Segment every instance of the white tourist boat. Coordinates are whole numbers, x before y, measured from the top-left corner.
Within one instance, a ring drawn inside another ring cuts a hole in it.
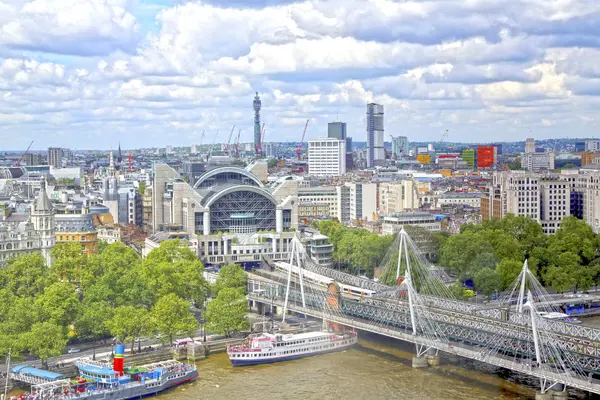
[[[273,334],[267,333],[249,336],[246,342],[238,345],[228,347],[227,352],[233,366],[253,365],[290,360],[329,352],[342,350],[352,346],[357,343],[357,335],[354,331],[343,333],[333,333],[320,331],[295,334]]]

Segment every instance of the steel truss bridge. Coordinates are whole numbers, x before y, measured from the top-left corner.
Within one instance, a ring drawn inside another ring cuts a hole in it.
[[[485,363],[540,379],[541,397],[550,391],[570,387],[589,392],[600,394],[600,380],[593,375],[600,372],[600,329],[540,318],[533,303],[534,296],[528,293],[530,301],[526,302],[525,287],[521,289],[519,304],[507,307],[482,307],[474,304],[428,294],[419,294],[412,285],[410,267],[407,268],[403,296],[397,296],[399,289],[313,264],[298,241],[293,247],[291,261],[295,261],[304,269],[331,278],[335,281],[389,294],[371,298],[363,297],[359,301],[338,294],[332,310],[329,291],[316,290],[300,277],[294,282],[291,277],[291,268],[286,282],[259,277],[248,279],[248,300],[284,308],[284,318],[287,310],[331,321],[342,325],[417,344],[417,357],[440,351]],[[403,252],[408,255],[406,232],[400,232],[400,261]],[[521,274],[529,274],[526,263]]]

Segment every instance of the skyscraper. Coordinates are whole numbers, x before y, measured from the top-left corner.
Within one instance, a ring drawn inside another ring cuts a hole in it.
[[[329,123],[328,124],[328,137],[330,138],[334,138],[342,140],[346,140],[347,135],[346,124],[347,123],[341,122],[331,122]]]
[[[373,103],[369,103],[367,106],[367,125],[366,129],[367,133],[367,166],[372,167],[383,162],[385,159],[384,146],[384,112],[383,105]]]
[[[48,149],[48,165],[58,168],[62,168],[63,164],[62,159],[63,161],[63,149],[61,148],[57,148],[51,147],[49,148]]]
[[[261,101],[257,91],[253,101],[254,117],[254,139],[255,157],[261,157],[261,138],[260,119]]]

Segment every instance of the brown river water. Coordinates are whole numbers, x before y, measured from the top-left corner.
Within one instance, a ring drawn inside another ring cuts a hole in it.
[[[405,399],[450,400],[479,399],[483,400],[504,399],[533,399],[535,393],[533,388],[510,382],[497,375],[462,364],[452,364],[443,360],[441,367],[424,369],[412,369],[411,362],[414,352],[411,347],[391,341],[368,338],[359,340],[359,344],[349,350],[280,363],[243,367],[231,367],[226,354],[217,354],[197,363],[200,379],[193,383],[176,388],[158,397],[171,400],[212,399],[291,399],[305,400],[314,399],[336,399],[345,400],[368,399]]]

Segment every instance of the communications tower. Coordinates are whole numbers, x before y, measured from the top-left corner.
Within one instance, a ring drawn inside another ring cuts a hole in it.
[[[254,137],[255,157],[262,157],[262,151],[260,122],[260,117],[261,101],[257,91],[253,101],[254,117]]]

